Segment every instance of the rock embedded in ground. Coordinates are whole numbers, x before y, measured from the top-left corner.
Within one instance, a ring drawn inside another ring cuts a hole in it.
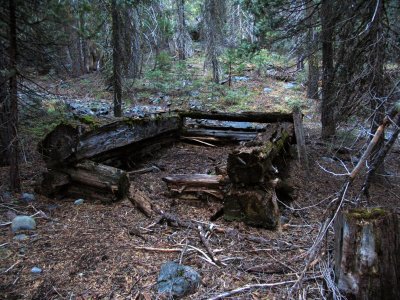
[[[29,237],[29,236],[25,234],[18,234],[14,236],[13,240],[20,241],[24,241],[30,238]]]
[[[36,267],[34,267],[31,269],[31,273],[35,274],[39,274],[42,273],[42,269],[38,267],[34,266]]]
[[[266,87],[263,89],[264,93],[269,93],[273,91],[271,88],[267,87]]]
[[[35,195],[30,193],[23,193],[20,198],[22,201],[27,203],[34,202],[36,199]]]
[[[15,232],[22,230],[35,230],[36,228],[36,223],[34,219],[34,218],[27,216],[16,216],[13,220],[11,226],[12,231]]]
[[[74,201],[75,206],[76,205],[80,205],[84,203],[84,199],[78,199]]]
[[[158,294],[163,294],[169,297],[178,298],[194,293],[196,289],[200,283],[200,276],[198,272],[194,269],[190,267],[186,266],[171,261],[163,264],[161,267],[157,282],[158,290]]]

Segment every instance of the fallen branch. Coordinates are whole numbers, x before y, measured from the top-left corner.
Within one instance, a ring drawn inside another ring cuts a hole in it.
[[[163,248],[145,247],[133,247],[134,250],[152,251],[159,252],[168,252],[166,253],[175,252],[180,252],[183,250],[180,248]]]
[[[210,300],[215,300],[222,299],[226,297],[229,297],[236,294],[248,291],[248,290],[260,288],[267,288],[285,285],[290,284],[296,282],[296,280],[291,280],[289,281],[285,281],[273,283],[256,284],[250,285],[246,285],[242,287],[229,291],[225,292],[210,298],[207,299]]]
[[[205,234],[202,228],[203,227],[199,225],[197,229],[200,237],[200,239],[206,249],[207,253],[210,255],[211,259],[215,264],[219,266],[223,266],[224,264],[217,258],[215,256],[205,236]]]

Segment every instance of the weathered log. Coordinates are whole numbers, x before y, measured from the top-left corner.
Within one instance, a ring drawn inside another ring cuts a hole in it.
[[[288,113],[276,112],[243,112],[237,113],[215,112],[191,111],[180,111],[179,115],[184,118],[201,119],[215,120],[230,121],[249,122],[266,123],[289,122],[293,122],[293,118],[292,114]]]
[[[163,178],[162,180],[168,184],[179,185],[189,187],[198,187],[215,188],[219,188],[223,176],[219,175],[197,174],[174,174],[176,175],[171,175]]]
[[[151,218],[154,213],[153,209],[152,208],[152,204],[150,198],[144,193],[138,189],[131,185],[129,191],[129,200],[144,214],[148,217]]]
[[[222,130],[202,129],[184,129],[182,132],[182,136],[191,138],[202,137],[213,137],[220,141],[234,141],[238,142],[243,141],[249,141],[254,140],[257,136],[257,132],[237,131]]]
[[[284,123],[276,129],[275,133],[269,134],[262,134],[258,136],[259,143],[257,142],[251,143],[258,146],[251,146],[245,145],[235,150],[229,154],[228,159],[227,171],[230,180],[234,183],[249,185],[259,184],[270,180],[276,178],[278,173],[282,173],[287,166],[284,162],[284,158],[287,154],[288,146],[292,143],[293,133],[293,126],[286,123]]]
[[[110,203],[128,196],[130,182],[127,173],[119,169],[89,161],[85,161],[72,167],[68,167],[61,169],[50,170],[44,174],[44,179],[41,186],[41,192],[48,196],[55,197],[63,197],[67,196],[95,200],[99,200],[105,203]]]
[[[294,127],[296,139],[298,158],[300,163],[304,169],[308,172],[309,168],[308,158],[307,153],[305,142],[304,130],[303,123],[302,121],[303,117],[299,108],[296,107],[293,111]]]
[[[175,175],[168,176],[163,179],[167,184],[169,190],[173,193],[179,196],[184,196],[189,194],[196,197],[203,195],[210,195],[218,199],[223,200],[223,194],[222,190],[224,177],[220,175],[194,174],[177,174]]]
[[[349,299],[381,299],[385,300],[394,299],[400,299],[400,277],[399,273],[400,265],[400,220],[399,215],[393,212],[378,208],[371,209],[356,209],[340,213],[335,221],[335,274],[336,282],[340,291]]]
[[[275,193],[273,189],[267,190],[253,187],[249,189],[244,188],[232,187],[225,196],[224,201],[224,218],[228,221],[242,221],[250,225],[274,230],[279,223],[279,210],[277,206],[275,197],[276,197]]]
[[[130,145],[165,135],[169,133],[176,133],[176,139],[181,125],[181,119],[177,116],[166,115],[143,119],[135,119],[133,118],[121,120],[99,127],[85,133],[81,134],[75,125],[67,124],[58,125],[52,132],[51,131],[39,145],[39,150],[42,154],[47,166],[71,165],[76,163],[85,159],[93,159],[100,161],[120,155],[129,151]]]

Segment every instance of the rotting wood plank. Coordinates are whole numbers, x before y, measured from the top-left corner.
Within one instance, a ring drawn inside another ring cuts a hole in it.
[[[215,112],[191,111],[178,111],[179,115],[184,118],[201,119],[229,121],[249,122],[264,123],[290,122],[293,123],[293,117],[291,113],[273,112],[243,112],[237,113]]]
[[[169,184],[180,185],[189,187],[212,187],[217,188],[220,186],[223,175],[195,174],[176,174],[172,175],[162,178],[163,181]]]

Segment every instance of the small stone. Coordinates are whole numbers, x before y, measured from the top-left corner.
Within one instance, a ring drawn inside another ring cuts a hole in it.
[[[42,273],[42,269],[38,267],[34,266],[36,267],[34,267],[31,269],[31,273],[35,274],[39,274]]]
[[[74,201],[75,206],[76,205],[80,205],[84,203],[84,199],[78,199]]]
[[[29,236],[25,234],[19,234],[15,235],[13,239],[17,241],[23,241],[29,239]]]
[[[281,216],[280,219],[281,226],[282,225],[289,223],[289,218],[285,216]]]
[[[286,89],[292,89],[296,87],[297,85],[297,83],[295,82],[288,82],[285,86]]]
[[[194,293],[196,289],[200,283],[200,276],[198,272],[194,269],[188,266],[185,266],[171,261],[163,264],[161,267],[157,282],[158,290],[158,294],[163,294],[169,297],[174,298],[178,298]]]
[[[266,87],[263,89],[264,93],[269,93],[273,91],[271,88],[267,87]]]
[[[35,220],[31,217],[27,216],[16,216],[13,220],[11,226],[12,231],[15,232],[19,231],[20,230],[32,230],[36,229],[36,224]]]
[[[324,162],[331,163],[335,163],[335,160],[331,158],[327,157],[323,157],[321,158]]]
[[[27,203],[34,202],[36,199],[34,194],[28,193],[24,193],[22,194],[20,199],[25,202]]]

